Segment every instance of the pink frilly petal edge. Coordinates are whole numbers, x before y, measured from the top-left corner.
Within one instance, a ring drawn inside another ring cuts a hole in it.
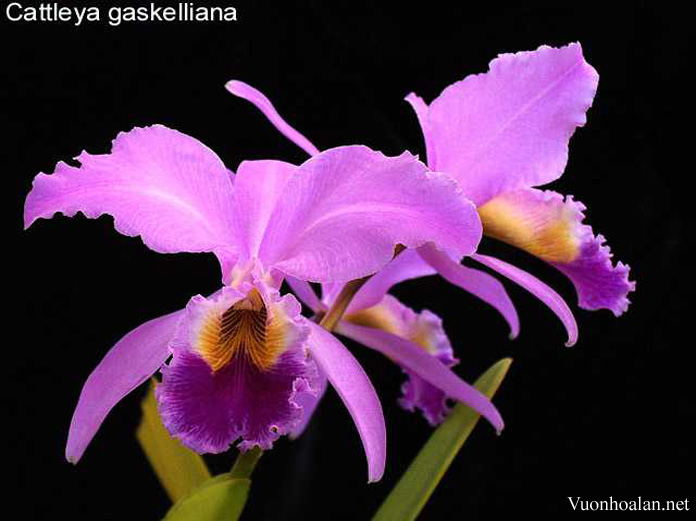
[[[562,195],[551,191],[544,191],[545,198],[553,199],[571,209],[580,249],[578,256],[570,263],[550,262],[572,281],[578,294],[578,304],[581,308],[589,310],[608,309],[617,317],[626,312],[630,303],[627,295],[635,290],[636,282],[629,280],[630,266],[619,261],[615,266],[612,261],[613,255],[602,234],[595,235],[591,226],[584,223],[586,206],[569,195],[564,199]]]

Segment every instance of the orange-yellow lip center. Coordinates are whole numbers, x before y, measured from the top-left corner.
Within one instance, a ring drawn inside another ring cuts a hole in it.
[[[551,215],[529,211],[522,211],[503,197],[499,197],[490,201],[478,208],[485,235],[502,241],[522,249],[548,262],[571,262],[578,256],[578,246],[572,230],[572,224],[570,218],[561,207]]]
[[[268,311],[258,291],[254,289],[243,299],[235,303],[222,313],[210,317],[204,325],[199,336],[198,351],[215,373],[220,370],[237,357],[242,356],[259,369],[268,370],[274,365],[282,350],[282,333],[268,317]]]

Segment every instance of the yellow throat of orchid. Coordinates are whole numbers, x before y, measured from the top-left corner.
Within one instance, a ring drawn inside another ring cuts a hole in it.
[[[537,207],[524,205],[503,195],[493,199],[478,208],[483,227],[484,235],[500,240],[524,250],[548,262],[568,263],[573,261],[579,253],[578,241],[574,233],[575,225],[569,210],[563,205],[552,207]]]
[[[221,313],[212,313],[205,321],[200,331],[196,345],[197,350],[214,372],[221,370],[233,359],[242,356],[259,370],[266,371],[273,367],[286,346],[286,336],[284,321],[274,313],[269,318],[269,313],[260,294],[256,289],[252,289],[244,299],[240,300]]]

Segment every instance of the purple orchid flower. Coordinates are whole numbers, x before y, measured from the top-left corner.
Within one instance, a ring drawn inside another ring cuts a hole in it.
[[[567,162],[568,143],[576,127],[584,125],[597,88],[598,74],[584,59],[579,43],[560,48],[541,47],[535,51],[501,55],[490,63],[488,73],[470,76],[446,88],[429,106],[414,93],[406,97],[416,113],[425,137],[427,158],[431,169],[452,176],[476,205],[482,220],[484,235],[516,246],[548,262],[569,277],[578,294],[580,307],[588,310],[609,309],[618,317],[629,305],[628,294],[635,289],[635,283],[629,280],[629,266],[622,263],[612,264],[610,251],[603,236],[595,234],[584,222],[585,206],[569,197],[533,188],[560,178]],[[448,281],[472,293],[497,309],[507,321],[513,338],[519,334],[519,317],[501,282],[487,273],[461,265],[455,257],[426,245],[418,249],[422,258]],[[568,333],[567,346],[577,342],[578,330],[573,313],[560,295],[534,276],[501,260],[481,254],[472,254],[471,258],[510,279],[534,294],[560,318]],[[255,103],[282,133],[310,154],[316,153],[316,147],[281,119],[265,96],[247,85],[233,80],[226,87],[234,94]]]
[[[419,409],[427,421],[433,426],[442,422],[449,412],[448,398],[456,399],[476,408],[483,404],[472,403],[472,398],[479,399],[477,395],[472,394],[470,386],[457,379],[449,369],[458,363],[439,317],[427,310],[417,313],[387,292],[393,285],[406,280],[434,274],[435,270],[420,259],[416,250],[405,250],[374,276],[359,290],[349,305],[343,318],[333,330],[399,362],[407,376],[399,403],[405,409],[411,411]],[[289,277],[288,282],[299,298],[317,314],[323,313],[330,308],[342,288],[341,283],[322,284],[322,300],[318,298],[309,284]],[[312,399],[312,410],[321,397],[321,393]],[[299,435],[306,422],[304,421],[294,434]]]
[[[112,407],[161,367],[163,378],[157,389],[158,408],[168,431],[197,452],[221,452],[239,438],[241,451],[257,445],[266,450],[280,436],[294,431],[308,415],[306,411],[329,381],[339,394],[357,426],[367,456],[369,481],[381,479],[387,447],[384,420],[378,396],[359,364],[334,336],[300,314],[300,305],[292,295],[279,295],[279,288],[285,276],[301,282],[338,283],[373,274],[391,261],[397,243],[414,249],[430,242],[458,256],[473,253],[480,239],[481,225],[475,209],[448,177],[432,172],[408,153],[389,158],[364,146],[339,147],[319,154],[299,166],[277,161],[244,161],[232,174],[214,153],[194,138],[159,125],[118,134],[109,155],[78,155],[79,168],[59,162],[53,175],[37,174],[25,205],[25,226],[59,212],[71,217],[79,211],[91,219],[109,213],[119,233],[140,237],[149,248],[160,253],[213,252],[220,262],[224,287],[210,297],[194,296],[185,309],[148,321],[123,337],[107,354],[86,381],[71,422],[66,451],[67,460],[77,462]],[[503,425],[496,408],[475,390],[467,389],[469,400],[499,431]],[[433,384],[443,375],[440,368],[422,376]],[[396,360],[412,356],[408,349],[392,351]]]

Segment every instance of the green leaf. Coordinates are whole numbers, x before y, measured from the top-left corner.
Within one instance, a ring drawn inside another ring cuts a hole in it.
[[[247,499],[251,482],[246,478],[237,478],[228,473],[217,476],[207,481],[175,504],[165,516],[164,521],[233,521],[239,519]]]
[[[458,403],[448,418],[434,432],[374,516],[373,521],[406,521],[416,519],[458,452],[478,422],[480,415],[464,404]],[[475,387],[490,399],[495,394],[506,374],[512,361],[509,357],[499,361],[487,370],[475,383]]]
[[[163,425],[157,410],[154,391],[157,384],[153,379],[148,394],[142,402],[142,418],[136,432],[136,436],[159,480],[174,504],[187,495],[195,488],[208,481],[212,477],[206,465],[201,456],[184,447],[179,441],[171,437]]]

